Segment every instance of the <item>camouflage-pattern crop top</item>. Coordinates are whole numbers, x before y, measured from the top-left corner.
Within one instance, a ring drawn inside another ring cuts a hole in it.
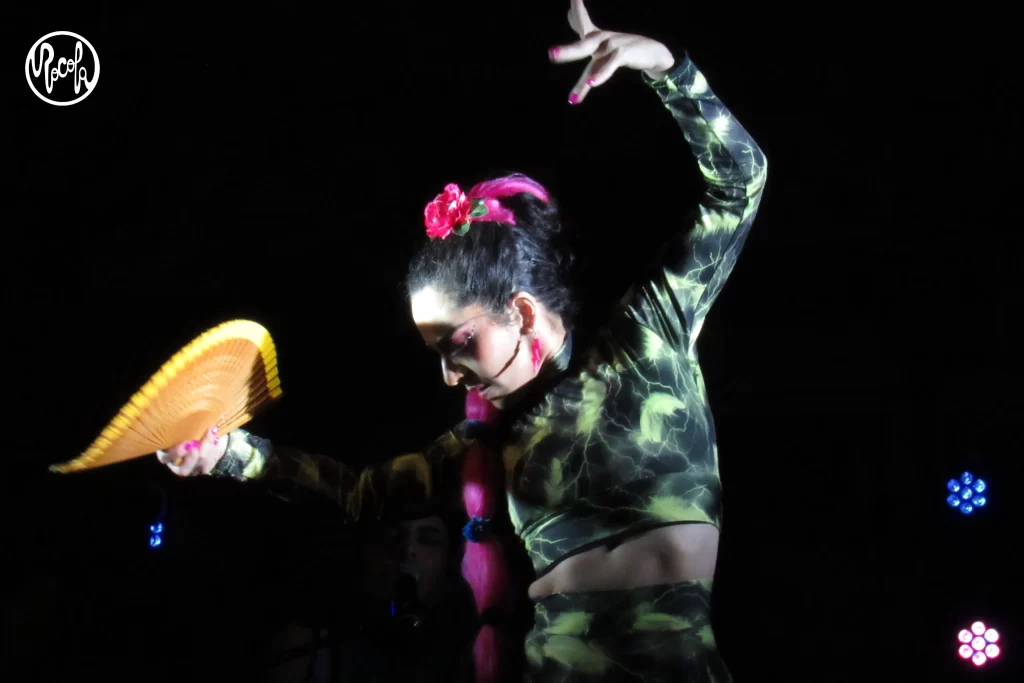
[[[565,556],[666,524],[689,522],[720,523],[720,482],[714,425],[696,353],[696,341],[704,320],[735,264],[759,206],[766,177],[766,159],[756,143],[711,90],[705,78],[687,54],[666,77],[655,81],[643,76],[679,124],[707,184],[699,204],[632,289],[596,339],[579,362],[569,363],[570,343],[554,361],[557,377],[542,398],[514,417],[502,441],[509,518],[539,577]],[[460,425],[434,442],[422,453],[406,455],[363,469],[349,468],[333,458],[287,450],[239,429],[230,435],[228,450],[213,474],[244,480],[265,479],[284,497],[299,488],[334,498],[349,520],[425,514],[442,500],[461,507],[458,464],[471,435]]]

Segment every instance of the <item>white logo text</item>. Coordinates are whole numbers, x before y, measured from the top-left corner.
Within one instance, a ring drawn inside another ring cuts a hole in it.
[[[58,106],[67,106],[81,101],[93,91],[98,80],[100,68],[98,55],[92,45],[80,35],[65,31],[57,31],[42,37],[32,47],[27,56],[25,67],[26,78],[32,91],[43,101]],[[72,48],[58,56],[51,41],[61,47]],[[83,44],[89,51],[91,60],[87,60]],[[42,85],[45,94],[41,90],[37,85]]]

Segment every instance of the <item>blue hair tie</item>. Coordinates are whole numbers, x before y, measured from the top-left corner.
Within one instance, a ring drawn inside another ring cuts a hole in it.
[[[492,524],[490,518],[473,517],[464,526],[462,530],[463,536],[472,543],[480,543],[492,534]]]
[[[485,422],[477,420],[467,420],[465,423],[465,437],[483,442],[489,438],[493,432],[493,426]]]

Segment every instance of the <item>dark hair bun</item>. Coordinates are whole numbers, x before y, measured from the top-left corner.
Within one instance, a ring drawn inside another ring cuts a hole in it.
[[[541,247],[548,251],[560,267],[570,269],[575,263],[575,257],[568,231],[562,220],[560,210],[554,199],[546,203],[530,193],[523,193],[501,199],[503,205],[515,213],[517,221],[515,228],[527,234]]]

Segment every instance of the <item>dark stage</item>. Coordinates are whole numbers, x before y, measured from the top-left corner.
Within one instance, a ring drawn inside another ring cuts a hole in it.
[[[497,173],[520,171],[546,182],[578,230],[588,286],[583,316],[597,317],[630,285],[631,268],[648,258],[701,191],[699,172],[675,124],[634,72],[621,72],[575,107],[566,100],[584,64],[552,65],[546,49],[575,40],[564,18],[568,2],[476,3],[459,2],[300,12],[282,4],[238,10],[89,7],[23,9],[2,23],[7,133],[3,288],[8,432],[3,487],[6,587],[2,650],[5,681],[261,680],[266,633],[298,612],[342,598],[352,551],[329,506],[293,506],[228,480],[176,478],[152,457],[73,475],[50,474],[48,465],[75,457],[163,362],[201,332],[225,320],[248,317],[268,327],[277,345],[284,396],[245,428],[356,465],[415,450],[461,419],[463,392],[443,386],[437,361],[416,334],[402,285],[407,261],[423,237],[423,207],[448,181],[468,185]],[[725,516],[715,587],[715,633],[736,681],[1020,680],[1021,599],[1013,517],[1021,516],[1019,358],[1010,329],[1020,309],[1018,86],[994,10],[977,27],[961,17],[901,20],[860,7],[828,18],[740,6],[593,2],[590,12],[599,26],[651,36],[691,55],[719,96],[762,146],[771,170],[761,209],[736,269],[701,331],[699,350],[718,429]],[[73,106],[54,107],[34,95],[22,73],[27,53],[38,38],[59,29],[86,36],[103,61],[95,92]],[[1001,632],[1002,655],[979,667],[958,657],[957,633],[979,619]],[[988,482],[988,505],[966,516],[948,506],[946,484],[967,470]],[[163,544],[152,549],[147,539],[165,500]]]

